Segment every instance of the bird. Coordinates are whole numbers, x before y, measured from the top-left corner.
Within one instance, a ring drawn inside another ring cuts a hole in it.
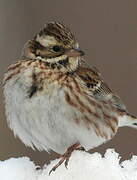
[[[104,80],[99,70],[95,66],[90,66],[84,57],[85,53],[80,48],[75,36],[65,24],[61,22],[56,21],[54,22],[47,22],[41,30],[30,40],[26,43],[22,51],[21,56],[16,62],[9,65],[3,79],[3,91],[5,102],[5,108],[8,125],[13,131],[15,136],[18,136],[25,145],[37,150],[50,152],[51,150],[61,155],[59,162],[51,169],[50,173],[56,170],[64,162],[66,167],[67,167],[70,156],[74,150],[83,150],[87,151],[104,143],[105,143],[114,137],[119,127],[126,126],[137,129],[137,118],[129,113],[126,107],[118,95],[110,89]]]

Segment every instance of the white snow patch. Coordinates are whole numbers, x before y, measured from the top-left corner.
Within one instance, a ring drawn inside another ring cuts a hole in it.
[[[103,157],[98,153],[89,154],[89,153],[81,151],[77,151],[73,152],[68,165],[68,169],[65,168],[64,164],[62,164],[54,173],[53,171],[49,177],[49,172],[54,165],[60,160],[58,159],[57,159],[53,161],[48,165],[44,165],[43,169],[37,170],[37,166],[28,158],[24,157],[20,158],[12,158],[4,161],[0,161],[0,180],[101,180],[133,180],[137,180],[137,156],[133,156],[130,160],[126,160],[120,163],[120,158],[118,153],[117,153],[112,149],[108,149]]]
[[[34,163],[32,161],[31,162],[29,158],[25,157],[21,157],[19,158],[11,158],[7,160],[3,161],[0,161],[0,180],[37,180],[38,174],[36,171],[36,167]]]

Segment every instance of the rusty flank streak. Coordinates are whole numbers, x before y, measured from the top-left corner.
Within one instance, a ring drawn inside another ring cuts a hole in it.
[[[96,103],[94,99],[93,101],[92,95],[90,98],[85,92],[85,97],[87,101],[95,107],[99,107],[97,108],[102,109],[102,106],[100,104],[100,102],[99,104],[96,100]]]
[[[87,126],[87,124],[90,125],[94,125],[96,134],[99,136],[99,132],[97,128],[97,126],[96,126],[94,121],[90,119],[85,115],[84,117],[84,121]],[[88,129],[89,129],[89,128],[88,127]],[[93,129],[94,129],[94,128],[93,127]]]
[[[10,74],[6,79],[5,77],[4,84],[5,86],[5,83],[9,80],[14,76],[20,73],[20,69],[17,69],[19,70],[15,72]]]
[[[21,62],[20,62],[18,63],[17,63],[8,67],[7,72],[11,70],[13,70],[17,68],[21,65]]]
[[[66,92],[65,93],[65,98],[67,103],[68,101],[68,105],[69,104],[77,109],[79,109],[79,110],[82,114],[84,111],[84,109],[79,106],[71,99],[69,94]]]
[[[76,92],[75,94],[73,89],[75,88],[71,85],[66,84],[68,85],[66,86],[70,89],[71,93],[72,95],[73,93],[73,97],[74,95],[76,100],[80,106],[76,105],[83,111],[81,112],[89,112],[87,113],[91,114],[97,118],[101,118],[100,117],[97,113],[94,112],[80,100],[80,98],[77,94],[76,96]],[[74,102],[74,99],[73,100]]]
[[[81,91],[80,87],[78,83],[74,78],[73,80],[74,84],[74,88],[80,93],[81,93]]]
[[[94,130],[97,136],[100,136],[104,138],[104,137],[108,137],[107,136],[104,132],[103,133],[96,122],[92,119],[93,120],[90,119],[86,116],[84,116],[84,120],[88,130],[90,129],[90,125],[95,127],[92,127]]]
[[[94,122],[94,128],[96,129],[96,133],[97,135],[102,137],[106,137],[106,135],[104,135],[104,133],[101,129],[98,124]]]
[[[91,114],[91,112],[89,108],[86,106],[85,105],[80,99],[80,98],[73,90],[73,95],[78,103],[78,104],[82,109],[83,107],[84,112],[87,111],[90,111]],[[88,109],[89,110],[87,110],[87,109]]]
[[[112,130],[113,133],[116,133],[117,130],[115,125],[114,122],[111,122],[112,117],[108,116],[107,114],[103,113],[104,117],[104,119],[108,125]]]
[[[83,121],[86,126],[89,131],[90,129],[90,125],[92,125],[92,121],[85,115]]]
[[[87,112],[92,115],[96,117],[96,118],[100,118],[100,115],[99,117],[98,113],[93,112],[92,110],[81,101],[79,96],[78,95],[77,96],[75,92],[74,94],[73,94],[81,107],[83,107],[84,111]]]

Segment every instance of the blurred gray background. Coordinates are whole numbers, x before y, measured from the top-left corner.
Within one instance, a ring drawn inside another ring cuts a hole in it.
[[[43,26],[45,22],[53,20],[62,21],[68,25],[76,35],[81,47],[86,53],[86,58],[89,63],[97,66],[103,74],[104,78],[111,88],[119,94],[132,114],[137,115],[137,0],[68,0],[70,1],[62,0],[17,0],[0,0],[0,78],[2,79],[3,74],[8,65],[16,61],[20,55],[23,46],[25,42],[33,37]],[[34,151],[24,146],[18,139],[14,137],[12,132],[8,129],[4,112],[4,105],[2,93],[2,87],[0,90],[0,161],[11,157],[28,156],[38,164],[42,164],[58,156],[53,152],[50,155],[45,152]],[[114,139],[106,144],[99,147],[91,151],[92,152],[97,151],[103,154],[107,148],[115,148],[124,158],[128,158],[131,153],[137,154],[137,130],[126,128],[122,128],[118,132]]]

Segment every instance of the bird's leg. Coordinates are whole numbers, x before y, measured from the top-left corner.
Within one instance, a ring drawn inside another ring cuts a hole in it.
[[[65,160],[65,167],[67,168],[68,163],[72,153],[74,150],[83,150],[79,143],[76,143],[74,144],[68,148],[66,152],[62,155],[61,154],[61,158],[59,162],[50,170],[49,175],[50,175],[52,171],[55,171]]]

